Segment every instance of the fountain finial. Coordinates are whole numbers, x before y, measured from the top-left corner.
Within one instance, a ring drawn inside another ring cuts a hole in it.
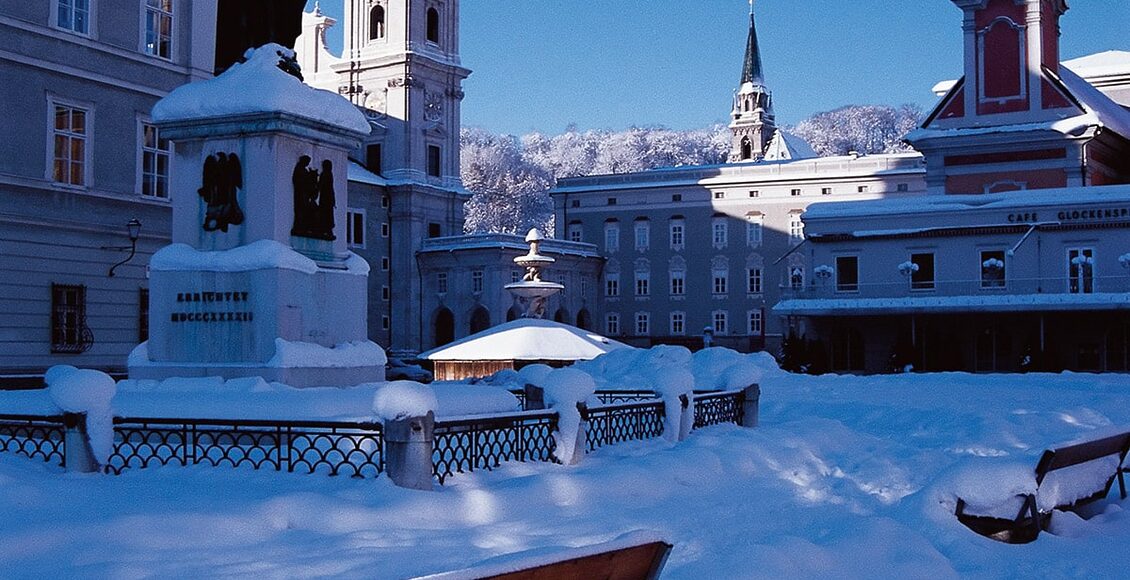
[[[534,318],[542,318],[545,312],[545,305],[548,297],[564,289],[561,284],[543,281],[541,277],[541,269],[555,262],[553,258],[540,254],[540,243],[545,239],[537,228],[532,228],[528,233],[525,240],[530,246],[529,253],[514,258],[515,263],[525,268],[526,272],[521,282],[509,284],[505,286],[519,301],[527,306],[525,317]]]

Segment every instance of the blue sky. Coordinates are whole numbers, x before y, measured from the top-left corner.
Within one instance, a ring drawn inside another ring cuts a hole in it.
[[[661,125],[678,129],[699,128],[727,120],[731,96],[740,78],[748,20],[747,0],[462,0],[461,48],[463,64],[475,71],[464,85],[463,124],[519,135],[536,129],[554,135],[571,123],[581,128],[621,129],[631,125]],[[947,0],[757,0],[757,20],[767,84],[773,89],[778,123],[792,124],[812,114],[848,104],[916,104],[928,109],[935,101],[930,89],[939,80],[961,75],[961,11]],[[1062,22],[1062,56],[1067,59],[1107,50],[1130,50],[1130,0],[1073,0]],[[323,12],[340,17],[342,0],[321,0]],[[333,52],[340,51],[340,30],[329,38]]]

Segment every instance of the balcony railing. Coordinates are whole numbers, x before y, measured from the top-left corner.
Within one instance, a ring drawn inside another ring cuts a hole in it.
[[[1071,280],[1063,276],[1035,278],[1019,278],[1009,277],[1003,280],[964,279],[960,280],[935,279],[931,285],[918,282],[912,286],[910,280],[893,271],[888,280],[877,282],[860,281],[852,284],[838,284],[834,277],[826,279],[816,279],[801,288],[786,285],[781,287],[782,300],[797,299],[827,299],[848,300],[860,298],[903,298],[941,296],[983,296],[1006,295],[1073,295],[1130,293],[1130,275],[1124,271],[1116,275],[1096,276]]]

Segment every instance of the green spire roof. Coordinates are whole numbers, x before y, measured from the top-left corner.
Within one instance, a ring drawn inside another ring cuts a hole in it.
[[[756,32],[754,17],[751,9],[750,18],[750,26],[746,52],[743,66],[741,83],[763,84],[764,82],[760,52]]]

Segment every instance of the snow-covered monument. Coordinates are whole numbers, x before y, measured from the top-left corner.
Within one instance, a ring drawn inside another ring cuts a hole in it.
[[[220,376],[226,378],[257,376],[294,386],[347,385],[383,380],[385,359],[382,349],[367,338],[366,320],[368,264],[346,248],[347,158],[370,129],[363,115],[343,97],[302,84],[291,49],[270,42],[248,53],[247,62],[233,62],[221,76],[180,87],[153,107],[153,121],[176,146],[172,161],[173,243],[154,254],[150,264],[150,338],[132,353],[128,364],[131,379]]]

